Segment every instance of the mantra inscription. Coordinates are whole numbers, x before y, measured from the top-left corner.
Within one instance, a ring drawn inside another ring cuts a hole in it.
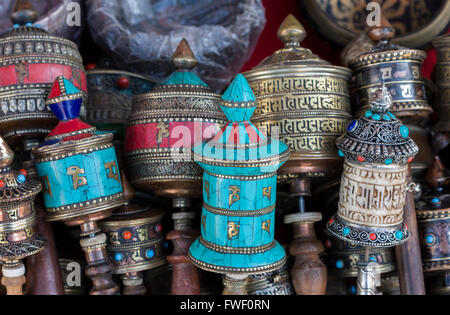
[[[338,211],[340,216],[346,220],[361,225],[367,225],[381,227],[394,226],[402,223],[403,215],[403,207],[405,202],[407,166],[403,166],[396,169],[388,168],[380,168],[378,169],[366,167],[345,161],[344,170],[341,181],[339,207]]]

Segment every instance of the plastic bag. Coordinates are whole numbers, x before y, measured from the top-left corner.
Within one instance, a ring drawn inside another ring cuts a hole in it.
[[[148,75],[160,80],[175,70],[170,59],[180,41],[185,37],[191,47],[199,63],[193,71],[216,91],[220,92],[239,71],[251,54],[265,23],[264,8],[260,0],[127,0],[119,1],[97,0],[86,0],[88,27],[95,42],[114,60],[117,68]]]
[[[47,31],[51,34],[58,35],[79,44],[84,27],[85,22],[85,18],[82,0],[30,0],[34,8],[39,14],[38,20],[36,22],[43,29]],[[1,33],[7,32],[12,25],[10,17],[15,5],[15,1],[9,0],[0,0],[0,27]],[[78,14],[80,16],[75,18],[73,14]]]

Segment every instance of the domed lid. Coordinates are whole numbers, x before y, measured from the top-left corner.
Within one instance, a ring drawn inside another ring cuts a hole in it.
[[[14,156],[13,152],[5,141],[0,136],[0,207],[13,207],[15,203],[19,203],[25,201],[31,201],[40,192],[42,188],[39,182],[27,178],[27,172],[23,169],[18,172],[12,171],[11,166]]]
[[[268,172],[272,172],[279,168],[288,158],[289,152],[287,145],[280,141],[275,139],[269,138],[257,128],[249,121],[256,107],[255,97],[247,81],[242,74],[238,74],[222,96],[221,108],[230,122],[221,129],[210,142],[199,144],[193,148],[194,154],[194,158],[205,170],[215,173],[232,175],[234,174],[239,175],[250,174],[255,175]]]
[[[349,67],[353,69],[366,65],[385,61],[406,60],[417,60],[422,63],[427,54],[420,50],[406,48],[392,43],[391,41],[395,34],[395,30],[390,23],[381,12],[380,25],[371,26],[368,33],[370,39],[376,43],[371,49],[363,53],[349,62]]]
[[[197,61],[186,39],[182,39],[172,57],[172,61],[175,66],[177,70],[170,75],[158,85],[154,89],[153,91],[168,90],[174,90],[182,88],[203,88],[209,90],[209,87],[196,75],[189,70],[193,69],[197,65]]]
[[[310,49],[304,48],[300,46],[300,42],[307,36],[305,29],[295,17],[290,13],[283,21],[278,30],[277,35],[280,40],[284,43],[285,47],[277,51],[272,55],[267,57],[257,66],[253,69],[258,69],[263,67],[272,66],[297,65],[330,65],[327,61],[323,60],[318,56],[312,53]]]
[[[113,134],[97,131],[96,128],[80,120],[79,115],[82,102],[82,93],[68,80],[62,76],[58,76],[55,80],[50,91],[46,103],[59,121],[57,125],[47,136],[44,141],[34,152],[39,155],[45,151],[49,154],[54,150],[75,149],[81,149],[81,144],[91,145],[95,142],[105,142],[112,141]]]
[[[358,119],[350,122],[347,128],[347,133],[343,135],[336,140],[339,155],[351,161],[375,164],[389,165],[393,164],[402,165],[412,161],[413,157],[418,153],[418,147],[409,136],[409,129],[400,122],[388,109],[392,104],[392,98],[389,92],[383,83],[382,89],[379,89],[370,96],[370,103],[371,109],[366,111],[364,115]]]

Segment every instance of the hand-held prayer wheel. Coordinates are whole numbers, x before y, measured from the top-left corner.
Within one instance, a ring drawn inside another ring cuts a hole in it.
[[[53,85],[47,101],[49,107],[60,121],[40,146],[32,152],[36,157],[36,168],[44,187],[44,201],[49,221],[63,221],[69,226],[80,225],[82,238],[80,243],[85,253],[88,264],[86,268],[86,275],[90,277],[93,282],[93,288],[90,294],[114,294],[118,292],[118,286],[112,281],[111,274],[113,267],[107,256],[106,247],[106,235],[100,232],[96,222],[110,216],[114,209],[124,204],[122,184],[115,151],[112,142],[113,134],[98,131],[93,127],[81,121],[78,117],[82,100],[80,91],[69,81],[63,77],[58,77]]]
[[[62,75],[71,80],[73,84],[84,92],[87,92],[86,79],[81,56],[75,43],[66,39],[48,33],[33,22],[37,19],[37,12],[28,0],[16,1],[16,6],[12,15],[14,27],[0,37],[0,133],[8,143],[19,143],[25,139],[43,139],[58,122],[45,104],[45,100],[56,77]]]
[[[371,95],[371,109],[366,111],[360,119],[351,121],[348,126],[346,134],[337,139],[336,143],[339,150],[339,155],[345,157],[344,171],[341,179],[340,194],[337,213],[327,222],[327,229],[332,235],[345,241],[366,246],[387,247],[398,245],[406,241],[409,236],[408,228],[403,222],[403,210],[406,195],[408,164],[418,152],[418,147],[409,137],[409,131],[388,109],[392,103],[392,99],[385,85]]]
[[[264,59],[259,65],[244,74],[255,94],[257,106],[252,120],[256,126],[269,135],[277,135],[284,143],[288,144],[292,152],[289,159],[281,168],[278,174],[292,177],[301,174],[310,178],[324,177],[338,173],[342,165],[342,160],[336,154],[335,142],[336,138],[344,133],[346,125],[351,118],[350,109],[350,98],[348,85],[351,75],[350,69],[333,65],[314,54],[309,49],[301,47],[300,43],[307,35],[304,28],[294,16],[290,14],[284,20],[278,30],[277,36],[286,46]]]
[[[256,107],[254,95],[243,75],[238,74],[222,96],[221,107],[230,122],[221,129],[212,140],[193,147],[194,159],[204,170],[203,179],[203,204],[201,220],[201,235],[189,248],[189,258],[197,267],[210,271],[225,274],[225,293],[234,292],[244,293],[245,282],[247,275],[264,273],[280,268],[286,262],[286,255],[282,246],[274,239],[277,169],[289,158],[289,151],[286,145],[279,140],[267,137],[249,121]]]
[[[381,280],[380,275],[377,271],[378,264],[375,262],[370,262],[358,267],[360,268],[359,275],[357,281],[357,295],[377,295],[382,294],[378,292],[377,287],[381,286]]]
[[[163,248],[162,221],[163,213],[161,210],[151,210],[149,207],[133,201],[134,192],[130,186],[125,183],[123,183],[124,191],[129,203],[118,209],[116,209],[111,217],[101,222],[100,225],[107,236],[108,241],[107,250],[114,267],[113,273],[121,276],[124,287],[123,295],[143,295],[148,291],[143,283],[143,277],[142,272],[162,265],[166,263]]]
[[[349,62],[349,67],[353,70],[355,78],[356,100],[360,107],[369,105],[371,93],[375,90],[384,82],[392,97],[393,101],[391,112],[402,119],[408,122],[416,121],[428,117],[432,110],[427,100],[425,82],[422,75],[422,64],[426,56],[425,52],[418,50],[402,47],[392,43],[391,40],[395,34],[395,30],[381,12],[381,26],[372,26],[368,33],[369,36],[376,44],[373,48],[355,58]]]
[[[146,191],[150,191],[159,196],[174,198],[184,197],[189,198],[201,196],[201,180],[202,170],[192,159],[191,148],[193,144],[212,137],[218,128],[226,122],[225,117],[219,107],[219,95],[215,93],[198,77],[191,71],[197,63],[194,55],[186,40],[182,39],[171,59],[177,70],[155,87],[150,92],[136,96],[133,100],[133,106],[126,134],[125,151],[128,178],[133,186]]]
[[[27,178],[27,173],[23,169],[18,172],[12,170],[11,166],[14,156],[13,152],[2,138],[0,138],[0,246],[0,259],[3,263],[2,270],[2,278],[1,283],[6,286],[8,295],[22,295],[22,285],[26,282],[25,277],[25,267],[21,261],[24,258],[39,253],[46,245],[46,239],[36,232],[36,214],[33,202],[37,194],[41,191],[42,187],[40,183],[31,179]]]

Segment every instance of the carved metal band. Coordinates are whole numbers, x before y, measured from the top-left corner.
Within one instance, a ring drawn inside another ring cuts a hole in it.
[[[199,241],[202,245],[211,250],[222,253],[231,254],[237,254],[248,255],[252,254],[263,253],[274,248],[277,244],[275,240],[270,243],[262,246],[254,247],[237,247],[221,246],[207,241],[201,236],[200,235]]]
[[[58,64],[62,65],[69,66],[78,70],[82,71],[84,70],[80,61],[73,59],[59,57],[45,56],[31,56],[19,57],[11,56],[9,57],[0,57],[0,65],[1,67],[18,64],[22,63],[33,64]]]
[[[203,206],[205,210],[214,214],[219,215],[225,216],[244,217],[253,217],[265,215],[274,211],[275,209],[275,205],[269,206],[261,209],[253,210],[232,210],[214,207],[211,206],[203,202]]]
[[[193,162],[179,162],[168,159],[163,163],[153,160],[146,161],[132,160],[130,159],[127,164],[127,173],[131,181],[141,181],[165,179],[188,179],[201,180],[202,174],[202,170],[199,165]]]
[[[187,111],[183,113],[182,110],[172,110],[174,111],[169,111],[157,113],[153,112],[151,114],[140,112],[141,115],[147,115],[152,117],[150,118],[143,118],[135,119],[133,114],[130,120],[130,125],[135,125],[152,123],[159,122],[168,122],[166,123],[175,122],[188,122],[190,121],[208,123],[217,123],[221,124],[225,123],[225,119],[215,119],[218,115],[214,113],[194,113],[191,111]],[[170,116],[170,118],[167,117]]]
[[[401,49],[403,50],[374,53],[368,54],[357,58],[349,64],[349,67],[356,71],[361,67],[368,65],[385,62],[395,62],[405,60],[416,60],[422,62],[426,57],[426,53],[422,51],[418,50],[413,50]]]
[[[46,137],[46,140],[59,139],[67,137],[69,137],[81,134],[91,134],[95,133],[96,129],[95,127],[91,127],[91,128],[82,129],[66,133],[60,134],[54,136]]]
[[[31,199],[35,196],[41,191],[42,187],[40,183],[34,180],[29,180],[20,186],[22,187],[17,187],[11,186],[7,188],[7,192],[4,190],[0,196],[0,207],[3,209],[11,209],[22,204],[31,202]],[[5,181],[9,181],[11,180],[17,183],[15,177],[8,177],[2,179]]]
[[[51,145],[44,147],[39,148],[33,152],[38,158],[35,163],[40,163],[50,161],[54,161],[66,158],[72,156],[80,154],[85,154],[106,149],[113,147],[112,140],[112,134],[98,134],[90,137],[89,140],[84,139],[80,140],[74,140],[68,141],[63,145]]]
[[[123,205],[124,201],[123,197],[123,193],[119,193],[108,196],[94,199],[80,203],[73,204],[65,206],[51,208],[47,208],[48,221],[56,221],[69,219],[84,215],[100,212],[105,210],[114,208]]]
[[[35,236],[23,242],[9,244],[6,246],[0,246],[0,257],[2,260],[13,259],[19,260],[24,258],[35,254],[41,251],[46,246],[47,242],[44,237],[37,234]]]
[[[403,223],[399,228],[391,230],[384,229],[382,230],[366,230],[366,228],[362,226],[350,225],[339,219],[339,218],[336,214],[327,224],[327,229],[334,236],[342,240],[360,245],[382,247],[392,247],[403,243],[407,241],[409,237],[409,232]],[[399,231],[402,233],[402,238],[398,239],[395,234]],[[377,237],[373,240],[369,237],[373,232]],[[348,234],[344,233],[344,229],[348,229]]]
[[[195,258],[188,251],[188,256],[191,261],[198,266],[208,271],[219,273],[229,273],[231,274],[236,273],[240,274],[244,273],[249,274],[256,274],[273,271],[278,269],[283,266],[286,262],[286,257],[275,263],[263,266],[258,267],[240,268],[225,267],[206,263]]]
[[[111,251],[133,250],[138,249],[139,249],[160,243],[162,243],[163,239],[162,237],[157,237],[159,238],[156,238],[141,242],[134,242],[126,244],[115,245],[111,245],[111,243],[108,244],[107,249]],[[111,235],[111,231],[108,231],[107,234]]]
[[[30,215],[24,218],[21,218],[17,220],[6,222],[1,222],[0,227],[0,233],[9,233],[33,227],[36,221],[36,215],[32,212]]]

